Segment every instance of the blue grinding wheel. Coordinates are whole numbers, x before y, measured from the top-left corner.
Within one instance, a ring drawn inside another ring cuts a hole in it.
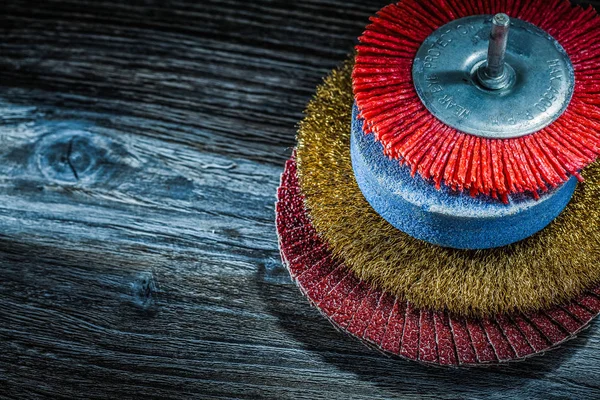
[[[560,187],[541,195],[539,200],[524,196],[511,196],[509,205],[483,196],[473,198],[467,193],[458,193],[444,186],[439,192],[431,182],[427,182],[418,176],[411,177],[408,167],[400,165],[398,161],[389,159],[384,155],[382,145],[375,140],[373,134],[365,134],[362,120],[357,117],[358,111],[355,105],[353,111],[351,145],[352,164],[357,182],[363,194],[375,211],[396,228],[416,238],[441,246],[462,249],[482,249],[504,246],[527,238],[545,227],[561,213],[571,199],[577,184],[576,178],[572,178]]]

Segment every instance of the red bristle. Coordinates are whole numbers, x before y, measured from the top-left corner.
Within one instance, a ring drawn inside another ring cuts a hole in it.
[[[383,31],[387,31],[391,33],[398,34],[402,37],[403,35],[407,39],[416,43],[421,42],[422,37],[418,34],[419,33],[415,34],[411,32],[418,32],[417,30],[413,31],[407,30],[400,26],[394,21],[387,20],[379,15],[382,15],[380,13],[375,21],[378,27],[383,29]]]
[[[365,37],[369,37],[382,43],[392,43],[396,44],[400,46],[406,46],[410,47],[412,45],[411,41],[407,40],[403,38],[394,36],[389,34],[378,32],[372,30],[368,30],[363,34]],[[384,71],[392,72],[396,72],[396,69],[392,67],[369,67],[365,66],[364,69],[373,72],[386,72]],[[360,67],[357,71],[360,71]]]
[[[409,160],[410,152],[414,151],[414,147],[418,145],[422,138],[422,131],[417,130],[400,145],[397,151],[406,154],[402,158]]]
[[[368,51],[370,55],[378,55],[392,57],[396,57],[401,58],[409,55],[411,51],[405,50],[392,50],[388,48],[382,48],[368,47],[366,48],[362,46],[358,45],[355,50],[359,51],[364,50],[364,52]],[[385,46],[387,43],[383,42],[379,42],[371,38],[372,45],[381,45]],[[393,77],[391,74],[388,76]]]
[[[407,94],[401,95],[397,95],[393,93],[382,93],[378,95],[371,98],[370,101],[382,105],[379,107],[387,106],[390,104],[401,102],[404,103],[403,101],[409,100],[413,97]],[[363,112],[362,116],[368,117],[368,114],[364,113]]]
[[[411,164],[413,165],[411,173],[412,173],[413,177],[417,171],[417,169],[422,163],[422,159],[426,157],[424,156],[429,153],[431,149],[431,143],[436,139],[434,135],[430,132],[426,132],[421,135],[415,135],[418,141],[412,146],[412,150],[406,154],[406,159],[415,161]]]
[[[508,148],[508,141],[501,142],[502,156],[504,163],[507,180],[512,193],[520,193],[524,191],[523,179],[519,170],[518,165],[514,158],[512,150]]]
[[[587,113],[588,117],[587,119],[575,114],[569,115],[571,121],[579,129],[579,139],[585,143],[587,155],[591,157],[600,147],[598,140],[600,136],[600,123],[594,119],[599,116],[594,110],[584,104],[579,104],[581,110],[582,108],[582,113]],[[584,129],[586,125],[592,127],[593,131],[587,133]],[[600,89],[598,93],[600,95]]]
[[[380,127],[391,120],[395,119],[398,115],[403,118],[403,123],[406,124],[411,121],[411,117],[414,118],[419,115],[419,111],[422,111],[420,106],[414,104],[408,107],[402,107],[401,103],[396,104],[392,104],[389,109],[385,108],[382,110],[378,110],[375,116],[368,121],[375,126]],[[370,115],[366,112],[363,112],[362,116],[368,119]]]
[[[524,151],[524,159],[527,163],[527,166],[533,177],[536,185],[535,188],[545,188],[540,190],[544,191],[548,186],[548,185],[552,186],[551,180],[546,183],[542,177],[541,171],[539,170],[538,166],[535,162],[536,157],[529,146],[529,142],[525,139],[522,148],[523,153]]]
[[[438,4],[440,8],[450,9],[454,10],[455,16],[455,17],[448,19],[451,20],[460,18],[465,15],[468,15],[468,13],[464,6],[464,2],[449,2],[445,0],[437,0]]]
[[[484,0],[473,0],[476,4],[476,8],[482,12],[485,12],[485,7],[483,1]],[[498,1],[500,0],[496,0]]]
[[[411,7],[408,11],[406,8],[394,7],[385,7],[378,15],[383,18],[387,17],[392,21],[397,21],[400,23],[404,21],[415,21],[420,23],[424,26],[428,27],[433,30],[437,29],[444,21],[437,19],[434,14],[422,12],[424,11],[418,2],[413,2]]]
[[[458,19],[466,15],[469,15],[467,11],[464,6],[464,2],[457,2],[451,3],[447,1],[443,0],[436,0],[431,2],[440,9],[448,11],[447,21]]]
[[[481,12],[477,9],[477,5],[475,3],[476,0],[472,0],[470,1],[464,1],[463,3],[466,10],[467,15],[475,15]],[[500,0],[496,0],[498,1]]]
[[[426,152],[423,158],[419,164],[418,170],[420,175],[426,179],[430,179],[432,177],[431,168],[433,167],[435,160],[435,155],[439,154],[439,150],[443,145],[443,138],[438,135],[438,136],[433,139],[428,152]]]
[[[543,140],[543,135],[536,135],[534,136],[530,136],[531,140],[533,140],[545,155],[549,165],[558,175],[561,183],[568,179],[565,168],[560,164],[550,149],[548,148]]]
[[[548,132],[548,135],[545,136],[546,144],[554,154],[557,160],[563,167],[567,171],[572,175],[577,171],[576,163],[578,159],[576,155],[563,146]]]
[[[500,147],[501,142],[494,140],[488,140],[490,144],[490,155],[491,161],[490,165],[493,171],[492,175],[493,179],[493,191],[500,195],[505,193],[509,190],[506,185],[507,180],[504,174],[504,164],[502,161],[502,151]]]
[[[440,25],[444,23],[444,21],[457,19],[456,14],[452,9],[448,7],[444,8],[437,6],[434,1],[429,2],[425,2],[421,5],[425,10],[425,14],[435,15]]]
[[[480,152],[481,142],[480,138],[475,137],[474,140],[473,153],[473,157],[467,175],[468,178],[466,180],[467,187],[470,187],[471,192],[474,196],[475,194],[484,192],[481,186],[480,172],[481,164],[481,154]]]
[[[444,171],[444,179],[447,184],[451,187],[455,185],[454,177],[458,168],[457,165],[459,161],[459,156],[464,142],[468,139],[468,135],[458,135],[457,142],[453,145],[452,150],[449,154],[448,160],[446,163],[446,167]]]
[[[523,139],[504,141],[508,146],[508,151],[510,151],[515,161],[516,168],[518,169],[520,177],[522,180],[522,184],[527,191],[533,192],[538,190],[546,190],[545,186],[541,189],[539,188],[535,179],[534,173],[530,170],[528,161],[525,156],[522,146]]]
[[[403,91],[402,95],[406,95],[407,98],[412,98],[415,96],[405,91],[411,85],[407,84],[400,85],[391,85],[367,91],[363,92],[355,92],[355,100],[364,100],[368,99],[377,98],[377,96],[394,96],[398,95],[398,91]],[[365,74],[370,74],[377,73],[377,68],[366,73],[367,67],[362,68],[355,68],[353,72],[354,76],[360,76],[363,69]]]
[[[491,165],[491,156],[490,141],[487,139],[481,139],[481,185],[483,188],[483,193],[487,194],[493,191],[495,192],[498,189],[494,188],[493,181]]]
[[[568,0],[495,0],[470,0],[458,2],[447,0],[411,0],[389,5],[379,12],[360,39],[353,82],[355,99],[367,124],[383,144],[386,153],[402,161],[426,179],[433,179],[438,188],[443,184],[456,189],[468,190],[473,194],[487,194],[507,200],[509,194],[527,192],[534,196],[560,184],[592,162],[600,155],[600,99],[600,21],[595,10],[571,5]],[[554,36],[563,46],[571,58],[576,76],[576,86],[572,101],[564,115],[552,125],[525,138],[509,139],[478,139],[441,124],[415,124],[416,120],[423,121],[423,115],[414,114],[416,104],[421,112],[426,112],[412,84],[412,62],[423,40],[439,27],[456,19],[472,15],[492,14],[503,11],[514,17],[533,23]],[[391,84],[395,90],[387,90]]]
[[[467,180],[467,174],[469,169],[472,162],[472,158],[467,155],[472,152],[476,138],[475,136],[466,136],[466,140],[461,149],[462,150],[459,157],[458,162],[458,167],[455,173],[456,186],[457,186],[459,190],[462,190],[469,187]]]
[[[442,127],[441,129],[442,133],[447,133],[447,136],[440,135],[442,138],[442,146],[436,154],[432,154],[434,158],[434,161],[430,170],[431,176],[434,180],[436,188],[440,189],[443,176],[443,172],[446,168],[447,163],[451,153],[450,150],[454,145],[459,135],[451,131],[449,127]]]
[[[523,9],[528,7],[528,2],[519,0],[515,0],[512,14],[515,15],[519,16],[522,15]]]
[[[528,160],[534,164],[539,173],[541,181],[540,186],[542,186],[542,183],[546,182],[549,186],[554,187],[560,182],[560,178],[558,175],[547,161],[544,153],[540,149],[535,141],[530,137],[526,137],[525,140],[526,145],[524,147],[529,153]]]
[[[548,127],[547,130],[549,137],[557,150],[562,152],[573,164],[573,168],[577,169],[576,168],[576,163],[581,162],[585,162],[587,158],[583,153],[580,148],[569,141],[569,134],[565,134],[564,132],[558,132],[552,127]]]
[[[412,130],[418,131],[422,128],[424,128],[431,123],[426,110],[420,110],[410,116],[410,120],[406,123]],[[395,130],[392,120],[390,124],[385,128],[390,130],[380,136],[385,137],[389,137],[390,145],[396,149],[401,148],[408,135],[402,135]]]
[[[388,120],[384,120],[379,126],[380,130],[380,136],[388,139],[386,144],[389,148],[391,146],[397,149],[401,145],[395,140],[400,137],[405,138],[410,136],[396,129],[396,125],[393,118]],[[406,125],[414,129],[418,129],[420,123],[426,123],[428,115],[425,109],[411,109],[409,113],[405,113],[406,119]]]

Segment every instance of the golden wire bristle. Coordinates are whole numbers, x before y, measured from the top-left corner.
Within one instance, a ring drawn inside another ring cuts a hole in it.
[[[585,183],[579,185],[572,201],[562,215],[543,231],[524,241],[502,248],[478,251],[457,250],[439,247],[415,239],[394,228],[374,211],[364,198],[354,178],[350,156],[350,130],[353,99],[351,84],[352,61],[348,61],[343,67],[331,73],[308,106],[305,119],[300,123],[297,154],[299,180],[309,214],[316,229],[328,243],[334,254],[345,262],[359,277],[412,302],[418,307],[449,311],[458,315],[473,317],[516,311],[530,312],[567,302],[600,281],[600,163],[596,162],[584,172]]]

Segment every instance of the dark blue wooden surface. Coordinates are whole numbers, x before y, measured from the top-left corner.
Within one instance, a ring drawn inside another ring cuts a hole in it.
[[[387,1],[245,1],[227,0],[46,1],[2,0],[0,12],[0,398],[179,399],[183,398],[366,399],[409,398],[561,398],[600,399],[600,331],[597,323],[578,338],[550,354],[511,366],[472,371],[434,369],[378,355],[334,330],[301,296],[280,264],[274,223],[274,196],[284,160],[292,153],[296,124],[315,87],[329,70],[346,58],[368,18]]]

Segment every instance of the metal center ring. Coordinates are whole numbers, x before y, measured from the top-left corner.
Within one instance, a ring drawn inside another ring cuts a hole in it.
[[[574,92],[575,78],[573,66],[565,50],[553,37],[534,25],[518,19],[512,19],[505,58],[508,68],[514,71],[514,82],[504,89],[491,90],[481,85],[477,73],[481,65],[486,62],[493,15],[481,15],[459,19],[445,25],[437,30],[424,41],[415,58],[413,68],[413,79],[416,90],[423,103],[432,114],[444,123],[460,131],[482,137],[500,139],[521,137],[538,131],[549,125],[561,116],[569,105]]]

